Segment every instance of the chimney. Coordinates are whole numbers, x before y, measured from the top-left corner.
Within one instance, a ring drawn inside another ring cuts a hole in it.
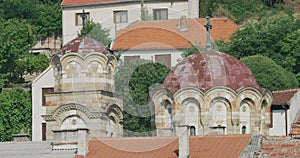
[[[28,134],[16,134],[12,135],[13,137],[13,141],[15,142],[19,142],[30,141],[29,137],[30,139],[30,135]]]
[[[179,19],[178,28],[180,31],[187,31],[188,29],[187,25],[187,21],[186,16],[183,16]]]
[[[177,158],[188,158],[190,157],[189,146],[189,136],[188,132],[189,130],[189,126],[187,125],[180,125],[176,127],[176,133],[178,137],[179,155],[179,157]]]
[[[86,155],[88,151],[88,129],[84,128],[80,129],[76,129],[78,130],[78,144],[77,155],[83,156],[87,156]]]

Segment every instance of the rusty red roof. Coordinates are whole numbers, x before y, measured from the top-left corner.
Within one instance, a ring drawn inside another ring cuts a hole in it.
[[[62,55],[61,56],[67,53],[73,52],[74,53],[78,53],[83,56],[91,52],[96,52],[106,54],[109,52],[106,48],[102,43],[95,40],[91,38],[85,37],[82,37],[74,39],[63,46],[60,50],[58,54],[58,55]]]
[[[112,50],[147,49],[168,49],[173,48],[177,49],[184,48],[190,48],[191,44],[205,46],[206,42],[206,29],[204,25],[206,19],[202,18],[203,19],[186,19],[187,30],[180,30],[178,26],[180,20],[169,20],[147,21],[138,21],[119,31],[114,43]],[[211,31],[211,38],[214,40],[219,40],[224,39],[225,41],[229,41],[229,36],[240,27],[227,18],[213,18],[210,20],[213,27]]]
[[[287,105],[290,100],[300,89],[288,89],[290,90],[274,91],[273,90],[273,94],[274,98],[272,104],[275,105]]]
[[[85,158],[104,158],[111,157],[116,158],[120,157],[129,158],[178,158],[178,137],[129,137],[127,138],[104,138],[92,140],[89,143],[89,151]],[[190,137],[190,158],[210,157],[214,158],[217,157],[222,158],[222,157],[226,158],[230,157],[231,158],[238,157],[248,143],[251,137],[250,135],[209,135],[211,136],[197,137]]]
[[[163,87],[169,89],[173,93],[181,88],[188,87],[193,87],[204,90],[217,86],[224,86],[229,87],[235,90],[244,87],[252,87],[260,90],[260,89],[256,80],[250,69],[243,63],[237,59],[227,54],[213,51],[203,52],[193,54],[186,58],[175,66],[172,71],[168,74],[163,83]]]

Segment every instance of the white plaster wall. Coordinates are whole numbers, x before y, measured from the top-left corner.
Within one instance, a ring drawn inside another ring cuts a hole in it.
[[[46,114],[46,108],[42,106],[42,88],[45,88],[54,87],[54,77],[53,70],[51,66],[49,66],[46,70],[37,77],[32,83],[32,141],[42,141],[42,123],[45,123],[41,116],[42,115]]]
[[[281,110],[281,109],[279,110],[273,110],[272,115],[273,128],[270,128],[269,133],[269,135],[274,136],[282,136],[286,135],[285,129],[286,127],[285,114],[285,110]]]
[[[288,134],[290,133],[290,129],[292,124],[296,121],[297,121],[298,117],[298,113],[300,113],[300,105],[299,107],[300,101],[300,90],[298,90],[298,92],[291,98],[289,102],[290,108],[288,111]]]
[[[115,36],[115,31],[123,28],[131,23],[135,21],[140,20],[140,3],[123,3],[119,4],[114,2],[114,4],[98,5],[93,6],[69,7],[62,7],[62,17],[63,25],[62,23],[63,31],[62,29],[63,35],[63,44],[65,44],[69,41],[73,39],[77,36],[77,32],[80,30],[81,26],[75,26],[75,13],[81,13],[84,8],[86,12],[90,12],[90,20],[93,20],[95,22],[102,23],[103,26],[109,30],[110,30],[110,34],[113,39]],[[184,2],[172,2],[174,3],[166,2],[145,2],[146,7],[147,7],[150,14],[153,15],[153,9],[168,8],[168,19],[179,19],[182,15],[188,16],[188,1]],[[113,22],[113,12],[119,10],[128,10],[128,23],[119,24],[115,26]],[[197,0],[192,0],[195,1]]]
[[[158,55],[171,54],[171,65],[172,67],[176,65],[178,62],[182,60],[181,54],[185,51],[183,50],[169,49],[171,50],[131,50],[123,52],[118,52],[116,53],[121,53],[121,59],[124,60],[124,56],[135,56],[139,55],[141,59],[152,60],[155,62],[155,55]]]

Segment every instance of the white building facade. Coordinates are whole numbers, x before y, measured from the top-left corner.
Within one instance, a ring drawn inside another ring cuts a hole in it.
[[[63,44],[65,44],[76,37],[78,32],[82,26],[82,20],[80,16],[83,14],[83,8],[88,20],[92,20],[97,23],[101,23],[104,28],[110,30],[110,34],[113,39],[116,35],[117,31],[134,22],[141,19],[141,1],[137,0],[126,0],[120,1],[104,0],[94,1],[93,3],[89,2],[70,0],[63,0],[62,4],[63,38]],[[144,5],[147,10],[149,15],[153,20],[157,20],[178,19],[182,16],[186,16],[190,18],[197,18],[199,13],[199,0],[184,0],[162,1],[149,1],[145,0]]]

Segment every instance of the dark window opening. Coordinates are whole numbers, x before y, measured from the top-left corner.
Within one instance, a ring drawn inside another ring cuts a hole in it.
[[[46,98],[45,94],[54,92],[54,88],[50,87],[52,88],[42,88],[42,106],[46,106]]]
[[[242,129],[242,134],[246,134],[246,126],[243,126]]]
[[[42,123],[42,141],[46,141],[46,123]]]
[[[113,11],[114,19],[114,23],[127,23],[128,21],[128,12],[126,10],[123,10],[119,11]]]
[[[195,136],[196,134],[196,128],[193,126],[191,126],[190,129],[190,136]]]

